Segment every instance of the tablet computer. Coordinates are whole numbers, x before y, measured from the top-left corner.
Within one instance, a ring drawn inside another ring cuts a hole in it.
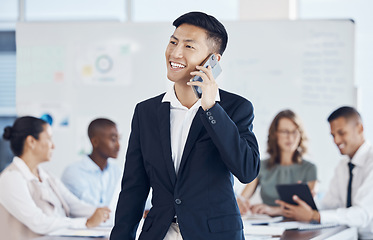
[[[293,195],[296,195],[301,199],[307,203],[312,209],[317,210],[317,208],[309,188],[307,184],[303,183],[299,184],[280,184],[276,185],[276,188],[281,200],[288,203],[292,204],[297,205],[292,199]]]

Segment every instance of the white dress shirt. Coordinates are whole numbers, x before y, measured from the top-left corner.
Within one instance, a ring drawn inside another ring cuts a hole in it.
[[[353,227],[357,227],[359,231],[359,239],[373,239],[373,153],[373,146],[366,141],[357,151],[351,161],[355,166],[352,172],[353,173],[352,188],[352,206],[346,209],[347,195],[347,189],[349,177],[349,170],[348,163],[350,160],[346,155],[337,167],[330,184],[329,189],[321,203],[321,209],[327,209],[320,212],[321,223],[332,223],[345,224]]]
[[[179,169],[184,148],[189,132],[192,122],[198,110],[201,105],[201,101],[200,99],[189,109],[181,104],[176,95],[173,87],[169,89],[163,97],[162,102],[170,102],[170,122],[171,144],[172,158],[174,162],[175,171],[177,175]],[[219,90],[214,101],[220,101]]]
[[[87,204],[77,198],[57,179],[53,179],[55,186],[67,205],[68,213],[71,217],[66,216],[66,211],[55,191],[48,183],[48,179],[52,177],[39,166],[38,169],[41,181],[34,175],[33,175],[28,167],[22,159],[15,157],[12,164],[15,164],[18,170],[7,171],[6,168],[0,176],[0,202],[5,209],[12,215],[34,232],[40,234],[46,234],[55,230],[66,228],[86,228],[87,217],[91,216],[95,212],[95,207]],[[38,187],[43,197],[42,198],[54,206],[53,212],[47,214],[42,209],[37,206],[32,197],[32,188]],[[70,218],[72,217],[79,217],[77,218]]]

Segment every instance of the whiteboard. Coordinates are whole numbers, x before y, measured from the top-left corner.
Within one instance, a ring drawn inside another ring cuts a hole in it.
[[[164,23],[60,22],[58,23],[18,23],[17,28],[17,111],[19,115],[31,114],[36,116],[46,113],[53,115],[54,140],[56,147],[52,161],[45,166],[59,177],[66,165],[79,159],[79,154],[90,152],[89,141],[86,132],[89,122],[97,117],[107,117],[117,122],[122,137],[120,157],[117,164],[122,168],[128,139],[133,111],[136,103],[166,91],[170,84],[166,77],[166,69],[164,52],[174,28],[170,23]],[[223,72],[217,81],[221,88],[244,96],[253,103],[255,116],[254,131],[259,141],[261,156],[265,157],[268,128],[274,116],[281,110],[289,108],[298,113],[304,123],[309,139],[309,155],[305,158],[317,164],[321,190],[327,189],[331,176],[330,172],[339,161],[340,155],[333,143],[326,118],[336,108],[342,105],[356,106],[357,97],[354,85],[354,23],[349,20],[303,20],[301,21],[252,21],[224,22],[229,35],[228,47],[221,60]]]

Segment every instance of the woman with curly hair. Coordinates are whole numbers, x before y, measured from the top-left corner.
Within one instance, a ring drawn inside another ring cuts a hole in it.
[[[237,196],[237,200],[242,216],[251,210],[252,213],[267,214],[273,216],[282,214],[280,207],[275,204],[275,200],[279,198],[276,188],[276,184],[307,183],[311,191],[313,192],[317,178],[317,173],[316,166],[312,163],[302,158],[307,149],[306,145],[307,139],[304,129],[300,120],[296,114],[290,110],[285,110],[278,113],[271,123],[268,134],[267,147],[267,151],[269,158],[261,161],[261,167],[260,172],[257,178],[245,187],[240,196]],[[261,185],[260,195],[262,199],[263,203],[254,205],[251,205],[249,199],[254,193],[258,185]]]

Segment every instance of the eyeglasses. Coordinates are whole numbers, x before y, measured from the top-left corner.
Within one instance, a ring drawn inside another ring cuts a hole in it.
[[[300,135],[300,131],[297,129],[292,131],[286,130],[278,130],[277,133],[282,137],[286,137],[291,135],[292,136],[296,137]]]

